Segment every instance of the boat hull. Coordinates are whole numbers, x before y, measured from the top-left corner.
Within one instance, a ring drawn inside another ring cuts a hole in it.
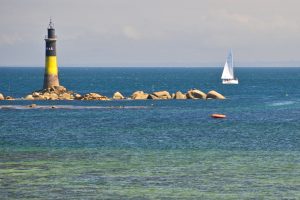
[[[238,79],[231,79],[229,80],[224,80],[223,79],[222,84],[239,84],[239,83]]]
[[[226,118],[226,115],[222,114],[215,114],[217,113],[211,115],[212,118],[218,118],[223,119],[221,118]]]

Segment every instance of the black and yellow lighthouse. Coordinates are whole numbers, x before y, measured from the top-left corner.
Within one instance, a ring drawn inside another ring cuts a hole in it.
[[[54,86],[59,86],[58,69],[56,53],[56,41],[57,39],[55,34],[54,23],[53,25],[51,18],[50,21],[47,31],[48,31],[48,36],[47,34],[45,38],[46,48],[45,67],[44,79],[44,83],[43,88],[45,89],[50,88]]]

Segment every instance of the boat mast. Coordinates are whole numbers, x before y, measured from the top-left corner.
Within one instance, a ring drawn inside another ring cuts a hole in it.
[[[231,63],[231,72],[233,79],[235,79],[233,67],[234,66],[233,61],[233,56],[232,49],[230,49]]]

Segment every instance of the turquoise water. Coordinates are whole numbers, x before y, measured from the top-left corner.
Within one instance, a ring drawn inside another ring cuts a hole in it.
[[[235,71],[241,81],[239,85],[222,85],[219,80],[222,68],[61,68],[60,73],[61,84],[78,93],[97,92],[109,96],[118,90],[128,97],[133,91],[142,90],[149,93],[153,91],[166,90],[173,92],[180,90],[184,92],[191,88],[199,88],[205,92],[214,89],[228,97],[225,101],[208,100],[130,101],[93,101],[89,102],[77,101],[1,101],[0,105],[27,105],[34,103],[41,105],[55,105],[62,109],[0,109],[0,199],[161,199],[300,199],[300,193],[300,70],[296,68],[239,68]],[[0,91],[6,95],[21,97],[41,87],[43,82],[43,68],[0,68],[1,81]],[[213,113],[225,113],[228,117],[224,120],[215,120],[208,116]]]

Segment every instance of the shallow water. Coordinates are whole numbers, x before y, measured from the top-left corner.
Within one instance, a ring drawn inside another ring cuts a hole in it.
[[[241,83],[236,86],[222,86],[219,79],[222,69],[211,68],[62,68],[60,75],[62,84],[68,88],[80,93],[95,92],[110,96],[118,90],[128,97],[134,90],[143,90],[147,92],[166,90],[173,92],[180,90],[184,92],[191,88],[199,88],[205,92],[214,89],[225,95],[228,99],[223,101],[209,100],[124,101],[0,101],[0,195],[1,199],[181,199],[300,199],[300,127],[299,123],[300,113],[300,72],[299,68],[241,68],[236,71]],[[43,70],[34,68],[0,68],[1,84],[0,91],[7,95],[21,97],[40,87],[36,83],[42,83]],[[211,113],[224,113],[228,117],[224,120],[210,118]],[[38,108],[30,109],[26,106],[36,103]]]

